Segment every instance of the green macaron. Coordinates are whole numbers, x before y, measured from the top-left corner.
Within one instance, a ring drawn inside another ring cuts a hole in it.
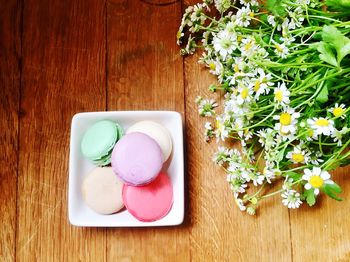
[[[97,122],[88,128],[83,137],[81,144],[81,151],[84,156],[91,161],[96,165],[101,166],[108,165],[110,162],[110,157],[113,149],[116,143],[121,137],[123,134],[123,130],[119,124],[115,122],[108,120],[103,120]]]

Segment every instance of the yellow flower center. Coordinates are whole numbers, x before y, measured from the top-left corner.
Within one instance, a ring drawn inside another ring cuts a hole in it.
[[[240,35],[237,37],[237,42],[240,43],[241,42],[243,37]]]
[[[216,68],[215,63],[212,62],[210,63],[209,64],[210,69],[215,70]]]
[[[294,153],[293,155],[292,153],[292,158],[295,162],[300,163],[304,161],[304,156],[302,154],[298,153]]]
[[[288,113],[282,113],[280,116],[280,122],[282,125],[286,125],[286,126],[291,124],[292,118],[290,114]]]
[[[310,185],[314,188],[318,188],[322,187],[323,183],[324,183],[323,179],[319,176],[314,176],[316,175],[312,176],[311,177],[309,181]]]
[[[337,117],[341,116],[342,115],[344,111],[343,108],[339,107],[335,108],[334,107],[333,114],[336,118]]]
[[[319,126],[324,127],[329,125],[329,121],[326,119],[317,119],[319,120],[315,121],[315,125]]]
[[[280,90],[278,90],[277,92],[276,90],[275,97],[277,100],[277,101],[282,102],[283,98],[283,92]]]
[[[254,17],[254,12],[250,12],[249,15],[250,17]]]
[[[245,44],[244,48],[246,52],[247,51],[252,47],[252,42],[247,42],[249,43]]]
[[[243,99],[246,99],[249,93],[249,92],[248,88],[244,88],[241,92],[241,94],[240,94]]]
[[[177,35],[177,39],[180,39],[181,37],[181,33],[182,32],[178,31],[176,37]]]
[[[216,129],[220,130],[225,126],[218,120],[216,120],[215,127],[216,125]]]
[[[234,67],[234,72],[237,73],[239,72],[239,68],[237,64],[235,64]]]
[[[283,50],[281,46],[276,44],[275,47],[276,48],[278,52],[282,52]]]
[[[260,84],[261,84],[259,80],[257,80],[254,85],[254,91],[257,92],[260,88]]]
[[[311,129],[308,129],[307,135],[310,137],[312,137],[314,133],[315,132]]]

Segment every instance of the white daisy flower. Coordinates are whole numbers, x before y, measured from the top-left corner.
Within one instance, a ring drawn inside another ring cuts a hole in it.
[[[272,167],[274,166],[270,167],[272,164],[273,163],[267,162],[266,165],[265,169],[264,167],[264,172],[263,172],[267,182],[271,184],[271,180],[272,180],[281,175],[281,171],[279,169]],[[268,163],[270,164],[267,164]]]
[[[294,209],[299,208],[302,203],[302,202],[300,199],[300,193],[297,192],[297,191],[289,189],[287,189],[281,194],[282,198],[282,203],[289,208],[290,208]]]
[[[342,139],[344,135],[350,131],[350,129],[347,127],[343,127],[342,130],[339,130],[335,129],[331,136],[332,137],[334,142],[338,142],[337,143],[338,146],[342,146]]]
[[[210,122],[206,122],[204,127],[205,129],[204,133],[205,137],[205,141],[208,142],[213,135],[213,128],[211,123]]]
[[[219,53],[221,57],[225,60],[227,56],[228,55],[232,53],[237,47],[236,42],[236,38],[235,34],[233,34],[225,30],[223,30],[218,33],[218,34],[214,36],[213,41],[214,50],[218,53]]]
[[[201,116],[206,116],[208,117],[213,116],[214,112],[214,110],[213,109],[219,105],[214,101],[216,100],[208,99],[200,99],[202,100],[196,99],[196,103],[198,103],[198,111]]]
[[[287,46],[284,43],[280,44],[276,43],[275,46],[275,54],[284,59],[287,58],[288,53],[289,55],[289,50]]]
[[[272,81],[271,83],[270,81],[272,77],[270,73],[266,75],[263,69],[259,68],[256,71],[258,72],[259,76],[258,78],[254,78],[252,83],[250,83],[250,84],[253,89],[255,93],[255,98],[258,99],[260,95],[264,94],[268,94],[270,90],[270,86],[271,87],[274,85]]]
[[[259,4],[257,0],[240,0],[240,4],[243,5],[248,6],[246,7],[253,6],[258,6]]]
[[[314,117],[313,119],[308,119],[307,122],[310,126],[317,134],[317,135],[321,135],[322,134],[328,136],[332,134],[335,130],[334,125],[334,121],[330,119],[324,118],[323,117],[317,118]]]
[[[279,120],[279,122],[275,124],[275,130],[279,131],[281,135],[295,134],[295,133],[297,129],[297,120],[300,116],[300,113],[295,111],[293,108],[289,108],[285,108],[281,114],[273,116],[274,121],[275,120]]]
[[[244,27],[248,27],[252,18],[254,15],[254,14],[250,9],[250,7],[243,7],[237,11],[236,17],[236,21],[235,21],[238,26]]]
[[[229,7],[230,9],[231,4],[231,0],[214,0],[214,3],[217,10],[221,13],[225,12]]]
[[[239,86],[238,91],[239,93],[236,98],[239,105],[241,105],[246,102],[250,102],[252,99],[253,90],[248,86],[242,85]]]
[[[207,65],[209,68],[210,69],[209,72],[215,75],[219,75],[223,73],[223,66],[221,62],[217,59],[215,60],[209,60],[207,63]]]
[[[239,207],[241,211],[245,211],[246,210],[246,206],[244,204],[243,200],[239,198],[239,193],[235,192],[234,194],[234,198],[236,203]]]
[[[251,37],[247,37],[247,38],[242,39],[240,48],[241,54],[244,57],[252,57],[255,53],[255,51],[260,47],[255,44],[255,39]]]
[[[334,117],[338,118],[339,117],[343,119],[346,117],[346,114],[344,114],[346,110],[345,105],[346,104],[340,104],[340,106],[337,102],[335,105],[335,106],[327,110],[330,112],[334,115]]]
[[[285,105],[289,104],[290,102],[289,95],[290,97],[290,92],[286,87],[286,86],[283,82],[279,82],[277,87],[274,90],[274,102],[275,100],[278,104]]]
[[[298,145],[293,148],[293,151],[289,151],[286,156],[286,158],[290,159],[294,164],[306,163],[306,165],[309,161],[309,158],[310,152],[305,151],[307,150],[302,150],[300,145]]]
[[[217,139],[221,139],[223,142],[228,137],[229,133],[225,124],[225,119],[221,117],[217,117],[216,120],[216,130],[214,132],[217,138]]]
[[[272,15],[268,15],[267,22],[268,20],[268,23],[274,27],[276,26],[276,24],[275,17]]]
[[[309,169],[304,169],[304,174],[302,177],[303,181],[304,180],[308,182],[304,186],[306,190],[314,189],[314,195],[318,195],[320,190],[324,185],[325,184],[331,184],[335,183],[330,179],[330,174],[326,171],[322,171],[321,168],[317,167],[313,167],[312,171]]]
[[[311,164],[315,165],[319,165],[325,161],[321,158],[324,155],[320,152],[317,152],[312,155],[310,157],[311,161],[310,159]]]

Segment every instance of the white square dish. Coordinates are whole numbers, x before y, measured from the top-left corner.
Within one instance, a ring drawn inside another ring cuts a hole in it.
[[[68,201],[68,211],[70,223],[76,226],[97,227],[143,227],[166,226],[178,225],[182,223],[184,218],[184,166],[183,143],[183,128],[181,115],[173,111],[112,111],[108,112],[93,112],[79,113],[73,116],[71,127],[70,147],[69,170]],[[87,207],[82,198],[81,187],[84,176],[95,167],[90,161],[84,158],[81,152],[80,147],[81,140],[87,128],[96,122],[106,119],[118,122],[125,130],[138,121],[147,120],[158,122],[168,129],[172,137],[173,143],[173,150],[167,170],[167,172],[172,182],[174,195],[173,201],[173,205],[169,213],[161,219],[153,222],[142,222],[133,217],[126,209],[118,213],[110,215],[104,215],[98,214]]]

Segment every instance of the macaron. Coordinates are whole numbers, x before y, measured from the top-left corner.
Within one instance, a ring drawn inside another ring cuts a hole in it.
[[[113,149],[117,141],[122,137],[124,133],[122,127],[118,123],[108,120],[103,120],[97,122],[88,128],[83,137],[81,144],[81,151],[84,156],[98,166],[104,166],[110,164],[110,160]]]
[[[167,215],[171,209],[173,202],[173,189],[172,184],[169,178],[166,174],[162,172],[157,177],[155,180],[148,184],[143,186],[137,187],[126,185],[124,185],[122,193],[123,201],[128,211],[137,219],[141,221],[148,222],[155,221],[160,219]]]
[[[163,157],[161,149],[156,141],[146,134],[137,132],[133,133],[127,134],[120,139],[113,149],[111,160],[112,167],[114,171],[124,183],[135,186],[143,185],[149,183],[157,177],[162,167],[163,161]]]
[[[82,192],[83,198],[85,202],[91,209],[97,213],[102,214],[110,214],[115,213],[121,210],[124,206],[122,198],[122,192],[123,184],[118,178],[113,171],[111,167],[96,167],[85,177],[82,186]]]
[[[141,121],[136,123],[127,129],[126,133],[128,134],[134,132],[140,132],[146,134],[155,140],[159,145],[162,151],[164,159],[164,162],[168,159],[172,151],[172,141],[171,136],[168,130],[162,125],[156,122],[150,121]]]

